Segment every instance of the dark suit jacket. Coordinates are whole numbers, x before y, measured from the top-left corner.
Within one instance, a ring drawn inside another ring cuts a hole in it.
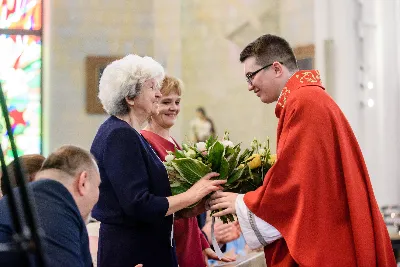
[[[98,162],[101,177],[100,194],[99,200],[93,210],[92,216],[101,222],[99,240],[98,263],[99,267],[122,266],[132,266],[142,262],[146,267],[177,266],[175,250],[172,246],[171,233],[173,220],[172,216],[165,216],[169,206],[167,198],[171,193],[167,173],[163,164],[147,142],[140,134],[127,123],[111,115],[100,127],[92,144],[91,151]]]
[[[41,180],[27,184],[32,191],[38,217],[38,223],[44,231],[43,246],[47,262],[47,266],[74,267],[81,267],[92,266],[92,261],[89,248],[89,243],[87,230],[78,208],[70,192],[59,182],[52,180]],[[7,197],[0,199],[0,243],[11,242],[13,232],[14,232],[9,211]],[[4,252],[0,254],[0,266],[22,266],[20,254]],[[31,254],[31,266],[36,266],[36,258]],[[15,188],[15,192],[19,200],[19,194]],[[20,203],[18,208],[21,209]]]

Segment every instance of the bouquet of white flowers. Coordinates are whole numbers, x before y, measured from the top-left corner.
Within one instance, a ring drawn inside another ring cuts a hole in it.
[[[165,164],[169,177],[172,194],[176,195],[187,191],[191,186],[208,173],[212,172],[216,172],[220,174],[216,179],[226,179],[227,183],[223,185],[225,191],[244,193],[257,189],[263,182],[264,176],[274,163],[276,156],[270,154],[269,142],[262,144],[254,138],[250,149],[246,149],[242,152],[239,144],[234,145],[229,139],[227,131],[220,142],[217,138],[211,137],[205,142],[200,142],[192,144],[183,144],[182,149],[169,152],[165,159]],[[235,220],[232,214],[220,218],[225,223]],[[188,209],[198,204],[196,203],[195,203]]]

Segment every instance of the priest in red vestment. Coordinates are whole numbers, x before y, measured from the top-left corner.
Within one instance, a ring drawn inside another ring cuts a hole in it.
[[[154,114],[148,125],[141,133],[162,161],[165,161],[165,157],[168,155],[167,151],[174,151],[175,147],[180,148],[176,141],[170,135],[170,128],[174,125],[180,110],[181,92],[181,84],[179,80],[173,77],[167,75],[164,79],[160,91],[162,95],[159,101],[159,107],[158,114]],[[184,218],[175,218],[174,223],[174,239],[176,243],[176,249],[178,261],[180,267],[202,267],[207,266],[205,258],[217,259],[217,256],[210,246],[207,240],[199,228],[195,214],[194,217]],[[226,257],[222,261],[233,261],[233,259]]]
[[[247,243],[252,247],[263,246],[268,267],[281,266],[396,266],[388,232],[375,198],[366,166],[359,146],[349,123],[340,109],[330,96],[326,93],[317,70],[299,71],[293,51],[287,41],[277,36],[267,34],[260,37],[248,45],[241,53],[240,60],[243,64],[249,88],[265,103],[271,103],[277,101],[275,113],[279,119],[277,131],[277,161],[265,176],[263,185],[255,191],[242,195],[225,192],[215,192],[210,202],[211,210],[226,209],[214,215],[219,216],[230,213],[236,213]]]

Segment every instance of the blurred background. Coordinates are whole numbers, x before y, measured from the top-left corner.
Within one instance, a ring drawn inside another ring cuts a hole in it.
[[[45,155],[64,144],[74,144],[89,149],[96,131],[106,117],[96,97],[98,80],[105,65],[109,62],[130,53],[151,56],[161,63],[169,74],[179,77],[185,85],[179,122],[172,131],[179,142],[189,139],[190,122],[195,116],[197,107],[203,107],[214,123],[217,134],[221,137],[225,130],[229,130],[232,141],[248,145],[254,137],[264,141],[269,135],[272,150],[275,151],[277,118],[274,113],[275,105],[265,105],[253,94],[248,92],[242,66],[239,61],[239,53],[251,41],[263,34],[270,33],[280,35],[291,43],[303,69],[315,68],[319,70],[328,93],[334,98],[350,121],[364,154],[379,205],[400,204],[400,116],[400,0],[147,0],[0,0],[0,79],[7,97],[14,131],[21,154],[39,152]],[[6,154],[8,145],[2,124],[2,146]]]

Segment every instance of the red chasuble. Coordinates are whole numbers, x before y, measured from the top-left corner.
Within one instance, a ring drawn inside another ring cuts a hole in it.
[[[377,204],[363,157],[355,136],[347,120],[337,105],[325,91],[321,83],[318,71],[298,71],[289,79],[278,100],[275,112],[279,120],[277,132],[277,161],[267,174],[263,185],[255,191],[247,193],[244,198],[245,204],[253,213],[279,230],[283,238],[265,247],[265,254],[268,267],[281,266],[396,266],[388,232]]]
[[[180,267],[202,267],[206,266],[203,254],[203,250],[210,247],[208,242],[199,228],[196,217],[187,218],[175,219],[174,224],[174,239],[176,243],[176,249],[178,261]],[[141,133],[143,136],[149,143],[161,160],[164,161],[168,151],[174,151],[176,146],[180,149],[178,144],[174,141],[173,143],[154,133],[149,131],[142,130]]]

